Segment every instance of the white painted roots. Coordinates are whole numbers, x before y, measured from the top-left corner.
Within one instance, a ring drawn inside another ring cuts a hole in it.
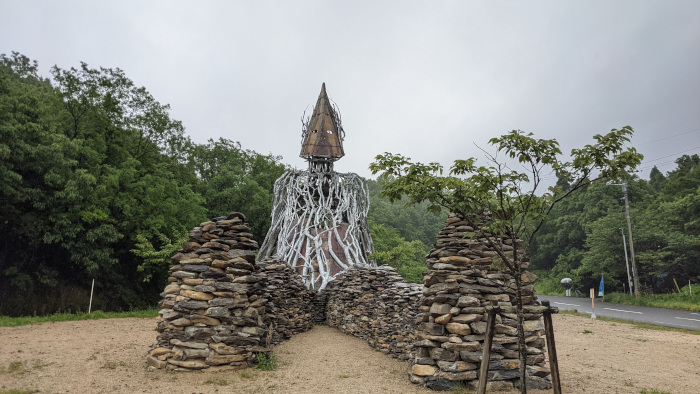
[[[288,171],[275,182],[275,196],[272,212],[272,224],[260,250],[260,256],[276,256],[293,266],[309,289],[318,290],[324,289],[329,282],[352,266],[364,267],[377,265],[366,258],[374,249],[367,223],[367,216],[369,197],[365,182],[355,174],[341,174],[325,169],[327,171]]]

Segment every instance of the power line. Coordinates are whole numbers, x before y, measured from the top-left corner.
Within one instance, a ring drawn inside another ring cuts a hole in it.
[[[700,146],[692,148],[683,151],[665,156],[650,160],[646,160],[645,159],[644,164],[649,164],[647,163],[652,162],[664,159],[670,157],[676,156],[681,154],[684,153],[695,150],[696,149],[700,149]]]
[[[684,135],[700,131],[700,127],[695,129],[691,130],[681,133],[669,136],[662,138],[636,144],[634,145],[643,145],[652,143],[664,140],[673,138],[675,137]]]

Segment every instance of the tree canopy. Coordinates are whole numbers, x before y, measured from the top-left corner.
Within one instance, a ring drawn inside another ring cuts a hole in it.
[[[52,67],[50,79],[38,75],[37,63],[18,53],[0,56],[0,184],[0,301],[0,313],[9,314],[51,313],[58,310],[84,309],[91,280],[96,278],[95,307],[112,310],[138,308],[154,304],[167,276],[167,264],[155,264],[148,251],[162,251],[177,243],[189,229],[208,218],[224,215],[235,209],[247,212],[256,236],[262,238],[267,230],[273,181],[286,169],[279,158],[242,149],[238,143],[223,139],[200,145],[194,143],[185,135],[182,123],[170,118],[168,105],[158,103],[145,88],[135,86],[121,69],[91,68],[83,62],[79,69]]]
[[[675,160],[677,167],[664,175],[654,166],[650,172],[648,181],[631,175],[625,178],[630,196],[630,212],[641,291],[648,293],[666,293],[676,289],[674,279],[680,284],[697,281],[700,274],[700,266],[696,263],[700,257],[700,228],[698,220],[700,213],[700,157],[684,155]],[[554,208],[533,241],[530,253],[532,265],[541,275],[541,281],[548,292],[561,290],[557,285],[561,277],[573,278],[573,287],[584,290],[596,286],[600,276],[604,274],[608,291],[628,291],[623,233],[629,243],[620,188],[601,184],[592,184]]]

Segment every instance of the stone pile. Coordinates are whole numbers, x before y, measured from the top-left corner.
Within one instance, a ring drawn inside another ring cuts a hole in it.
[[[265,286],[261,297],[268,300],[266,313],[270,318],[273,325],[271,344],[276,345],[294,335],[308,330],[313,327],[312,312],[313,306],[312,302],[315,292],[308,290],[300,277],[290,265],[277,258],[268,257],[257,263],[258,268],[266,275]]]
[[[325,324],[327,319],[326,315],[326,311],[328,298],[329,293],[327,289],[321,291],[316,293],[311,302],[312,304],[312,318],[313,324]]]
[[[256,360],[257,353],[269,351],[271,319],[266,312],[268,300],[264,283],[266,276],[255,264],[254,250],[258,247],[242,214],[233,212],[230,216],[203,223],[190,232],[188,244],[172,257],[172,265],[169,271],[169,283],[165,288],[159,314],[157,343],[147,357],[148,364],[155,367],[179,370],[234,370],[251,366]]]
[[[416,317],[419,307],[423,286],[419,284],[405,283],[394,268],[387,266],[380,266],[375,268],[351,268],[340,278],[335,280],[324,290],[328,295],[326,311],[326,318],[329,325],[340,329],[346,333],[363,339],[376,349],[392,357],[409,361],[416,336]]]
[[[507,273],[494,266],[492,260],[496,253],[487,246],[485,237],[492,236],[483,229],[474,229],[458,217],[450,215],[443,230],[439,234],[435,247],[428,256],[427,265],[430,270],[424,277],[424,289],[418,317],[419,339],[415,344],[414,364],[410,376],[412,382],[424,384],[433,389],[440,390],[449,389],[458,383],[474,386],[477,380],[487,322],[485,307],[494,299],[501,306],[515,305],[515,286],[513,278]],[[518,380],[518,362],[517,315],[503,312],[497,315],[489,373],[492,389],[497,385],[512,389],[512,382]],[[544,388],[551,387],[545,362],[544,326],[539,315],[525,314],[525,334],[527,347],[528,385],[534,388]],[[533,304],[535,300],[533,283],[537,277],[525,270],[521,277],[523,282],[523,305]],[[512,251],[507,240],[493,239]]]

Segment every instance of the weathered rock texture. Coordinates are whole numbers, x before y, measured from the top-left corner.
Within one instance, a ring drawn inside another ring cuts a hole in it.
[[[458,217],[452,215],[447,219],[445,228],[440,232],[435,248],[428,254],[427,265],[430,270],[424,277],[424,290],[417,322],[419,326],[419,341],[415,343],[415,355],[411,375],[412,382],[423,383],[434,389],[448,389],[458,382],[464,383],[477,380],[487,318],[485,308],[493,299],[503,306],[515,305],[515,285],[512,276],[491,264],[495,253],[486,246],[486,237],[491,235],[480,229],[474,229]],[[488,380],[506,381],[505,386],[518,379],[517,318],[515,314],[500,313],[497,317]],[[531,386],[546,387],[551,384],[546,378],[550,371],[544,367],[545,351],[544,326],[539,315],[525,314],[525,332],[528,355],[527,359],[528,375],[532,377]],[[523,305],[533,304],[535,299],[533,283],[537,276],[525,271],[522,276],[523,282]],[[508,240],[502,240],[508,250]]]
[[[273,331],[271,343],[275,345],[289,338],[293,335],[309,330],[313,327],[313,307],[312,300],[316,292],[308,290],[301,279],[290,265],[276,258],[266,258],[256,264],[266,275],[265,284],[266,284],[264,297],[268,300],[266,314],[270,316],[273,324]]]
[[[340,278],[335,280],[322,294],[328,294],[326,313],[327,321],[330,326],[339,328],[346,333],[364,339],[371,346],[392,357],[409,361],[411,350],[416,339],[416,315],[418,311],[423,286],[419,284],[406,283],[393,267],[381,266],[375,268],[351,268]]]
[[[241,213],[233,213],[227,217],[203,223],[190,232],[189,244],[172,257],[169,282],[165,289],[158,320],[158,335],[156,344],[147,357],[150,366],[180,370],[207,369],[212,370],[231,370],[245,368],[254,365],[258,353],[270,352],[272,344],[311,327],[310,299],[311,295],[289,266],[279,261],[267,260],[256,266],[254,252],[257,246]]]

